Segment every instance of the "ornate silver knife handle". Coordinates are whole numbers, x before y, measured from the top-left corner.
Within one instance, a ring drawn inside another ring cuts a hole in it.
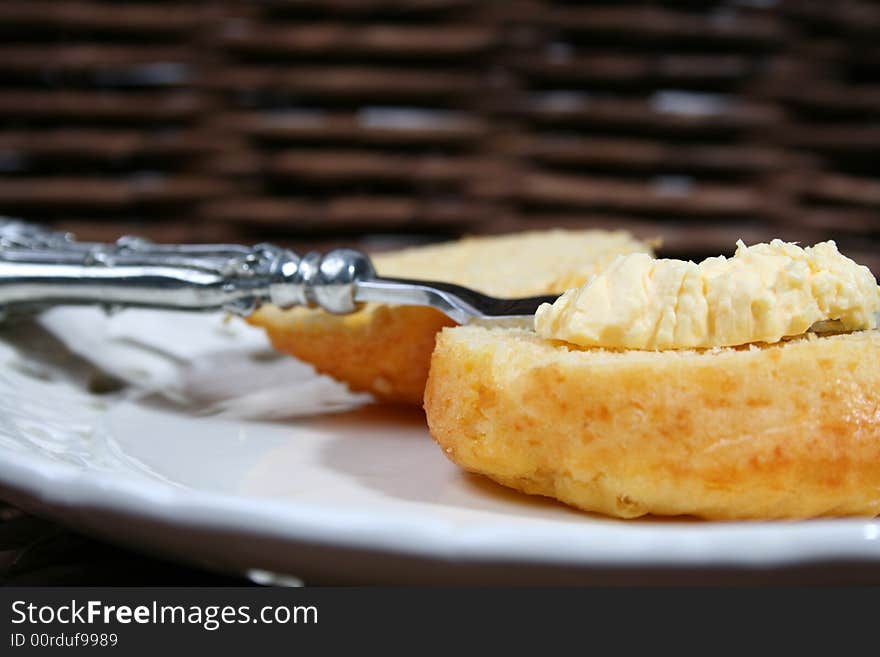
[[[99,304],[106,307],[133,306],[196,310],[222,310],[241,315],[251,314],[262,303],[271,303],[285,308],[298,305],[322,308],[333,313],[350,313],[357,308],[354,281],[375,278],[373,266],[366,255],[350,249],[341,249],[325,254],[309,253],[302,257],[291,251],[271,244],[261,244],[251,247],[235,245],[160,245],[140,238],[124,237],[112,244],[78,242],[69,234],[53,232],[32,224],[0,218],[0,308],[38,309],[57,304]]]
[[[433,307],[462,325],[475,320],[492,323],[528,324],[538,306],[557,297],[499,299],[453,284],[378,277],[368,256],[356,250],[338,249],[323,255],[312,251],[301,257],[291,251],[268,243],[249,247],[237,245],[160,245],[137,237],[124,237],[111,244],[78,242],[70,234],[53,232],[36,225],[0,218],[0,315],[9,310],[39,310],[56,304],[92,304],[112,308],[129,306],[190,310],[221,310],[245,316],[266,302],[286,309],[295,306],[318,307],[335,314],[353,313],[362,302]]]

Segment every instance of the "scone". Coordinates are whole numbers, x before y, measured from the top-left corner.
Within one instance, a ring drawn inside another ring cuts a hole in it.
[[[872,273],[839,253],[833,241],[805,248],[777,241],[739,249],[733,258],[710,258],[699,264],[633,254],[619,257],[580,289],[573,289],[536,312],[535,331],[470,327],[446,328],[438,337],[425,394],[425,408],[431,433],[449,458],[466,469],[525,492],[551,496],[585,510],[621,517],[687,514],[711,519],[792,518],[880,513],[880,333],[876,330],[880,293]],[[816,326],[839,332],[816,335]]]
[[[583,348],[545,340],[528,331],[459,327],[439,333],[425,396],[425,409],[431,433],[450,459],[465,469],[527,493],[550,496],[582,509],[625,518],[647,514],[670,515],[688,514],[711,519],[760,518],[802,518],[827,515],[880,514],[880,333],[874,331],[790,340],[772,344],[672,352]]]
[[[346,383],[354,390],[370,392],[382,400],[421,405],[436,333],[454,322],[441,313],[430,308],[366,304],[364,308],[352,315],[336,316],[317,310],[298,308],[285,311],[269,306],[262,308],[247,320],[254,325],[264,327],[275,348],[312,364],[320,371]],[[546,230],[491,237],[470,238],[438,245],[414,248],[373,256],[373,263],[381,276],[441,281],[463,285],[497,297],[517,297],[559,293],[581,284],[620,254],[639,252],[650,253],[651,245],[635,239],[627,232]]]

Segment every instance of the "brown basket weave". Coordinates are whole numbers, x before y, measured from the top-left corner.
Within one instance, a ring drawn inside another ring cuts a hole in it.
[[[73,228],[84,238],[109,239],[129,231],[171,241],[233,240],[325,244],[383,236],[383,243],[552,225],[628,226],[640,234],[663,236],[667,255],[693,257],[729,251],[738,237],[750,242],[778,236],[807,243],[833,237],[846,253],[880,272],[880,3],[868,1],[770,0],[576,3],[546,0],[304,0],[145,2],[7,0],[0,4],[0,212]]]

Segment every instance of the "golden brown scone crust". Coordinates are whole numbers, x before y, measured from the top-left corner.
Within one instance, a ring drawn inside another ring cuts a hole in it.
[[[759,519],[849,515],[876,516],[880,511],[880,335],[877,331],[793,340],[767,346],[679,352],[610,351],[578,348],[546,341],[524,331],[459,327],[439,333],[425,394],[425,407],[431,434],[454,463],[521,491],[553,497],[582,509],[627,518],[648,514],[671,515],[687,514],[710,519]]]
[[[265,308],[247,321],[264,327],[275,349],[292,355],[315,366],[318,371],[347,383],[352,390],[370,392],[384,401],[421,405],[436,333],[446,326],[453,326],[454,322],[438,311],[423,307],[393,307],[371,303],[367,308],[349,316],[336,316],[318,311],[300,310],[285,312],[273,307]]]
[[[322,311],[299,308],[285,311],[267,305],[247,319],[251,324],[265,328],[275,348],[314,365],[317,370],[347,383],[353,390],[370,392],[381,400],[421,405],[436,332],[455,323],[431,308],[368,305],[353,315],[335,316]],[[558,293],[580,285],[619,254],[637,251],[650,252],[651,246],[624,232],[546,230],[491,237],[469,238],[445,244],[413,248],[374,256],[374,263],[380,275],[457,283],[500,297],[527,296]]]

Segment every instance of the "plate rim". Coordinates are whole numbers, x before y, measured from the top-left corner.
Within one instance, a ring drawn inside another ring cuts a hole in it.
[[[202,529],[258,535],[293,542],[328,544],[344,549],[379,551],[392,555],[460,563],[515,563],[534,566],[595,568],[600,567],[643,568],[760,567],[802,566],[820,562],[861,560],[880,564],[880,519],[862,518],[718,522],[697,520],[680,527],[670,527],[665,519],[659,528],[624,520],[589,517],[588,532],[632,533],[639,544],[608,546],[585,550],[573,543],[548,541],[546,535],[538,540],[506,542],[504,550],[498,550],[499,540],[486,541],[479,533],[441,524],[433,529],[403,521],[364,521],[364,514],[263,498],[248,498],[226,493],[178,487],[156,480],[126,478],[120,473],[91,470],[28,452],[1,448],[0,453],[0,486],[28,499],[52,517],[72,509],[98,510],[175,526],[180,529]],[[720,552],[705,549],[715,543],[761,542],[761,550],[726,549]],[[82,523],[63,522],[75,528]],[[657,536],[667,544],[657,546]]]

